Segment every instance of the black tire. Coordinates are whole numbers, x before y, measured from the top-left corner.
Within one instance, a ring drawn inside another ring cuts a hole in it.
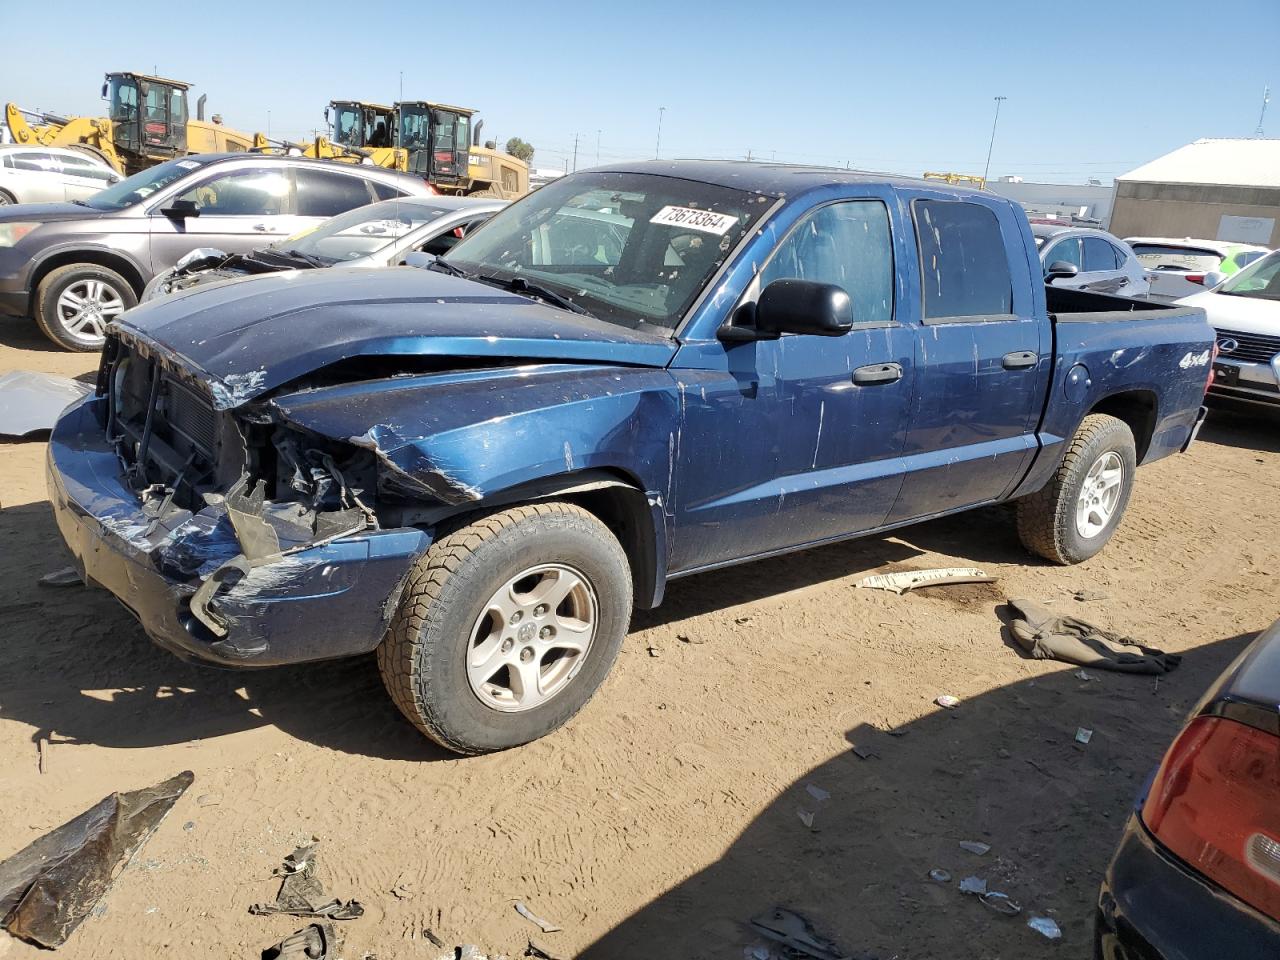
[[[1103,548],[1118,526],[1129,501],[1136,469],[1136,449],[1133,434],[1126,423],[1109,415],[1093,414],[1086,417],[1069,443],[1062,461],[1048,483],[1039,492],[1017,500],[1017,526],[1020,539],[1027,549],[1055,563],[1066,565],[1077,564],[1093,556]],[[1077,525],[1077,506],[1089,471],[1109,453],[1119,457],[1122,468],[1119,495],[1108,521],[1097,533],[1086,538]]]
[[[376,654],[385,687],[400,710],[423,733],[452,752],[471,755],[510,748],[543,737],[566,723],[588,702],[611,668],[626,634],[632,607],[632,581],[627,557],[617,539],[594,515],[570,503],[550,502],[515,507],[478,519],[437,541],[418,562],[407,583],[397,611]],[[595,636],[567,684],[549,699],[522,712],[504,712],[484,702],[468,680],[466,661],[474,628],[491,596],[507,581],[538,564],[565,564],[580,572],[595,593],[597,624]]]
[[[15,204],[17,201],[15,196],[6,190],[0,189],[0,206]]]
[[[101,351],[106,336],[97,335],[90,327],[81,332],[71,329],[59,310],[58,301],[68,289],[78,284],[100,282],[110,293],[112,303],[118,300],[125,310],[137,305],[137,295],[129,283],[118,273],[108,268],[90,263],[79,263],[62,266],[53,270],[40,281],[35,298],[35,318],[40,328],[50,340],[67,350],[85,352]]]
[[[467,197],[479,199],[485,198],[504,199],[504,194],[500,191],[492,187],[489,187],[467,194]]]
[[[102,150],[89,144],[78,143],[68,145],[68,149],[81,153],[101,162],[116,172],[115,168],[107,154]]]

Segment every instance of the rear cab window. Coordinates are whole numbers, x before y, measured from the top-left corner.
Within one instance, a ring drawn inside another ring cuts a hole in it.
[[[912,212],[918,240],[922,295],[922,317],[925,323],[1013,319],[1012,275],[999,219],[989,207],[974,202],[918,198],[912,202]]]

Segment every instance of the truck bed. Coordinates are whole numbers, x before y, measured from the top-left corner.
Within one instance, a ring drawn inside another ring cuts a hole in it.
[[[1193,307],[1171,305],[1164,302],[1126,297],[1092,291],[1068,288],[1047,284],[1045,288],[1047,308],[1053,320],[1058,323],[1128,320],[1172,319],[1177,317],[1194,315],[1202,312]]]

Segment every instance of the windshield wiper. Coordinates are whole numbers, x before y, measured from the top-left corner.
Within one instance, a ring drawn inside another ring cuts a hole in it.
[[[325,260],[296,249],[291,249],[282,252],[284,255],[307,264],[312,267],[323,268],[329,265]]]
[[[522,276],[514,276],[506,280],[497,277],[485,276],[478,276],[475,278],[515,293],[528,295],[569,311],[595,319],[595,315],[574,301],[550,288],[536,282],[532,282]]]
[[[427,266],[427,269],[435,271],[438,267],[440,272],[444,272],[450,275],[467,279],[471,279],[471,275],[455,265],[436,256],[432,263]]]

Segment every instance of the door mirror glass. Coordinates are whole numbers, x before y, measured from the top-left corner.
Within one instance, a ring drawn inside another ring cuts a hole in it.
[[[833,284],[795,279],[780,279],[768,284],[761,293],[755,309],[755,330],[762,335],[773,335],[785,333],[827,336],[838,336],[850,330],[854,321],[851,298],[844,289]]]
[[[1051,283],[1057,279],[1063,279],[1075,277],[1079,273],[1079,269],[1076,265],[1066,261],[1059,260],[1050,264],[1045,279],[1047,283]]]
[[[200,216],[200,208],[196,201],[191,199],[174,199],[169,206],[159,210],[163,215],[174,220],[183,220],[187,218]]]

